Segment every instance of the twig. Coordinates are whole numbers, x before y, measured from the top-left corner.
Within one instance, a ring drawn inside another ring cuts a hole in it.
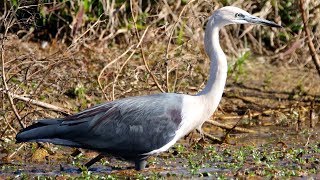
[[[230,98],[236,98],[241,100],[247,103],[250,103],[261,106],[260,104],[255,101],[256,100],[249,98],[251,97],[244,97],[237,95],[233,94],[225,93],[225,97]]]
[[[144,64],[148,72],[151,76],[159,90],[164,93],[165,92],[161,86],[160,85],[155,76],[151,71],[147,62],[145,58],[143,47],[143,44],[141,44],[140,48],[140,52],[141,52]],[[136,31],[136,35],[139,40],[140,38],[136,22],[136,19],[133,12],[132,4],[132,0],[130,0],[130,3],[131,13],[135,27]],[[148,25],[147,29],[149,27]]]
[[[110,62],[101,70],[99,75],[98,78],[98,82],[99,86],[101,89],[106,99],[108,99],[104,91],[104,88],[102,87],[101,80],[100,80],[102,75],[107,68],[120,59],[128,53],[134,46],[135,45],[131,45],[127,50],[115,59]]]
[[[145,66],[148,72],[151,76],[159,90],[164,93],[165,92],[157,80],[155,76],[151,71],[147,62],[145,58],[144,52],[142,47],[142,45],[140,49],[144,63]]]
[[[7,131],[9,128],[9,124],[5,125],[7,126],[2,130],[0,137],[0,141],[3,142],[3,140],[1,139]]]
[[[133,51],[132,52],[123,64],[120,69],[118,73],[113,82],[112,91],[112,100],[115,100],[115,84],[118,79],[118,78],[124,67],[131,58],[136,51],[138,47],[139,47],[143,40],[147,31],[148,31],[149,25],[145,30],[140,40]]]
[[[5,121],[5,122],[9,128],[15,132],[16,135],[17,131],[14,127],[12,127],[11,123],[7,120],[6,116],[3,116],[3,117]],[[3,136],[5,132],[0,136],[1,138]],[[6,131],[6,130],[5,129],[5,131]]]
[[[315,105],[314,101],[315,103],[314,99],[311,103],[309,111],[309,124],[310,122],[309,126],[310,128],[314,128],[315,125],[313,121],[314,117],[314,110],[315,108],[314,103]]]
[[[236,129],[240,121],[241,121],[245,118],[243,117],[237,121],[232,127],[232,128],[228,130],[224,136],[223,141],[224,143],[232,130],[235,130],[235,127]],[[250,111],[250,109],[244,114],[248,114],[250,119],[252,119]]]
[[[217,117],[218,119],[225,120],[232,120],[239,119],[243,117],[244,118],[249,118],[249,116],[250,115],[238,116],[228,116],[222,115],[224,116]],[[267,111],[252,113],[250,116],[251,117],[256,117],[263,114],[271,114],[275,111],[273,110],[265,110]],[[288,110],[290,109],[292,108],[288,108]]]
[[[310,14],[313,14],[315,10],[316,11],[319,7],[320,9],[320,3],[314,7],[310,10]]]
[[[4,87],[7,92],[9,92],[9,89],[6,80],[5,66],[4,57],[4,40],[7,35],[8,29],[9,29],[12,24],[13,26],[14,20],[12,16],[9,18],[9,22],[6,24],[4,21],[5,31],[1,40],[1,60],[2,66],[2,79]],[[10,94],[11,93],[6,93],[7,96],[9,100],[9,102],[15,115],[18,120],[19,125],[23,128],[25,127],[21,120],[21,116],[19,114],[18,110],[17,110],[12,98]],[[6,18],[10,15],[12,14],[10,13],[9,12],[5,18],[5,22],[7,20]]]
[[[17,149],[11,154],[7,156],[8,161],[9,160],[18,152],[25,146],[25,143],[24,143],[20,145],[18,149]]]
[[[307,147],[309,143],[310,139],[312,135],[313,134],[310,134],[307,139],[307,141],[304,146]]]
[[[14,94],[10,92],[3,89],[0,89],[0,91],[1,91],[6,94],[15,99],[18,99],[35,105],[52,110],[56,112],[58,112],[68,115],[72,113],[68,110],[64,108],[60,107],[50,104],[36,100],[26,97]]]
[[[212,134],[207,133],[202,130],[202,133],[203,135],[212,141],[216,141],[220,143],[222,143],[222,140],[220,138],[210,135]],[[198,129],[195,130],[199,133],[201,133]]]
[[[312,42],[310,29],[309,29],[307,21],[308,21],[307,14],[306,14],[304,6],[308,4],[305,4],[305,0],[300,0],[300,4],[299,5],[302,16],[304,26],[304,30],[307,37],[309,49],[311,54],[312,59],[315,65],[319,75],[320,77],[320,61],[315,49],[313,42]]]
[[[68,47],[66,51],[69,51],[82,37],[86,34],[94,27],[99,23],[103,21],[100,21],[100,17],[101,18],[103,14],[101,14],[96,22],[92,25],[83,33],[76,39],[72,42],[72,44]]]
[[[168,63],[169,57],[168,58],[169,54],[169,50],[171,42],[172,37],[175,29],[181,18],[182,14],[188,5],[189,5],[195,1],[196,0],[192,0],[190,1],[184,6],[179,15],[177,20],[173,26],[170,35],[167,45],[165,57],[166,63],[166,75],[167,89],[168,93],[169,91],[169,67]]]
[[[233,129],[239,132],[248,133],[252,133],[256,134],[257,132],[258,131],[251,130],[246,128],[236,127],[220,123],[216,121],[210,120],[206,120],[208,121],[204,121],[207,123],[221,128],[231,130]]]
[[[251,118],[259,116],[265,114],[263,115],[268,115],[272,114],[276,111],[278,110],[279,112],[281,109],[281,112],[290,112],[292,109],[292,107],[287,107],[289,108],[279,108],[271,109],[260,112],[249,113],[251,114],[249,116],[248,114],[241,116],[228,116],[222,115],[224,116],[217,116],[216,118],[223,120],[234,120],[244,118]]]

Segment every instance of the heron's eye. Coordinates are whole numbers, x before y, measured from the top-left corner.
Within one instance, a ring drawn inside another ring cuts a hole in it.
[[[237,18],[243,18],[244,16],[244,15],[240,13],[236,13],[235,16]]]

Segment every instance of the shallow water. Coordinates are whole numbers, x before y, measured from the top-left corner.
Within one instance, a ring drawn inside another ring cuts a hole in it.
[[[103,165],[99,163],[94,164],[88,171],[82,172],[79,169],[80,165],[86,162],[96,154],[89,152],[77,158],[70,158],[69,154],[70,148],[59,148],[54,155],[47,155],[48,159],[41,162],[35,162],[29,158],[23,157],[31,152],[20,152],[19,155],[23,160],[14,159],[10,162],[1,164],[0,173],[0,177],[36,177],[41,176],[45,177],[68,176],[84,177],[99,176],[124,177],[214,177],[245,177],[249,176],[286,177],[290,176],[307,177],[314,177],[319,176],[320,166],[320,144],[319,139],[320,129],[319,125],[312,129],[306,129],[299,131],[295,131],[293,127],[263,126],[251,128],[259,132],[258,134],[236,133],[230,133],[228,140],[231,144],[213,144],[208,140],[204,142],[191,145],[188,139],[182,140],[167,152],[154,157],[149,158],[149,167],[145,170],[138,172],[132,169],[133,164],[108,157],[102,160]]]

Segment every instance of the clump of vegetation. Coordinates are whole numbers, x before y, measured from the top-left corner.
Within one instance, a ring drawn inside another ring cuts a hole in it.
[[[228,75],[229,75],[233,76],[236,83],[240,82],[239,81],[239,78],[245,75],[245,65],[246,61],[250,58],[250,51],[246,51],[248,52],[245,52],[232,64],[229,63],[228,68]]]
[[[180,18],[177,25],[169,28],[176,28],[176,43],[181,45],[185,37],[190,36],[190,31],[196,18],[210,15],[216,6],[236,5],[237,6],[248,7],[247,11],[255,13],[265,9],[273,9],[263,15],[282,23],[295,34],[291,34],[283,31],[278,32],[280,39],[276,41],[270,37],[270,32],[264,31],[262,35],[265,44],[267,44],[273,49],[278,47],[284,43],[290,42],[294,35],[301,33],[302,25],[302,21],[299,17],[298,6],[298,1],[294,0],[276,1],[262,1],[258,3],[247,2],[241,5],[236,0],[232,1],[221,1],[216,3],[203,1],[191,2],[193,8],[190,8],[189,1],[140,1],[142,2],[119,0],[110,0],[104,1],[94,0],[72,1],[67,0],[55,1],[45,1],[41,2],[35,1],[3,1],[1,5],[1,10],[0,14],[3,18],[0,21],[2,25],[0,31],[4,31],[4,23],[5,19],[10,13],[16,23],[9,29],[13,32],[19,32],[20,38],[32,34],[32,39],[36,40],[43,39],[47,40],[58,39],[63,39],[68,42],[73,42],[79,38],[88,43],[98,39],[101,43],[116,42],[117,39],[122,42],[137,31],[143,31],[149,24],[159,28],[173,24]],[[312,9],[316,3],[311,1],[310,5],[311,9],[310,13],[317,13],[316,9]],[[309,23],[316,28],[317,24],[313,21]],[[245,4],[255,4],[249,7]],[[181,13],[182,17],[177,16]]]

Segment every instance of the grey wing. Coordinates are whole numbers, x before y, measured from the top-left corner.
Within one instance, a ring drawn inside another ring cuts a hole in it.
[[[181,122],[181,115],[182,95],[176,94],[160,94],[156,95],[127,98],[101,105],[90,109],[71,117],[67,118],[62,124],[66,125],[70,125],[79,123],[77,128],[81,129],[75,138],[73,135],[73,140],[80,144],[82,144],[88,148],[104,151],[128,154],[143,154],[162,147],[173,139],[177,130]]]

